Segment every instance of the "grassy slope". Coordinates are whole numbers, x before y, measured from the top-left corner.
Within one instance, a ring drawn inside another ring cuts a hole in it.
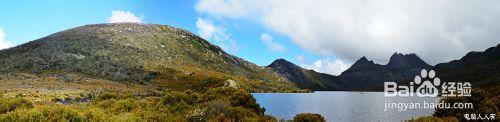
[[[192,121],[196,120],[235,121],[247,120],[252,121],[277,121],[272,117],[263,115],[264,109],[259,106],[249,92],[287,92],[300,90],[291,83],[271,71],[226,53],[218,47],[213,45],[189,32],[168,26],[160,25],[121,23],[123,24],[109,24],[87,25],[67,30],[6,50],[0,50],[0,96],[0,121],[36,120],[41,121],[55,120],[62,121],[68,120],[79,121],[122,121],[139,120],[162,121]],[[238,89],[226,87],[227,78],[236,81]]]
[[[0,56],[5,58],[0,59],[0,72],[6,74],[15,72],[35,74],[40,77],[46,75],[74,73],[90,78],[113,81],[128,82],[135,82],[153,86],[163,89],[178,88],[184,86],[183,89],[191,88],[190,84],[196,85],[208,79],[216,79],[220,80],[233,79],[248,91],[256,91],[273,92],[297,90],[295,86],[271,71],[226,53],[220,48],[211,44],[207,41],[187,31],[163,25],[141,24],[123,23],[121,24],[100,24],[83,26],[63,31],[10,49],[0,51]]]

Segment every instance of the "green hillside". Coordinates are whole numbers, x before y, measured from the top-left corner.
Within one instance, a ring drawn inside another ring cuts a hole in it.
[[[66,30],[8,49],[0,51],[0,73],[7,75],[23,73],[34,76],[33,80],[43,80],[47,78],[58,79],[66,82],[85,81],[89,79],[103,80],[124,83],[135,83],[152,87],[163,90],[167,89],[178,90],[190,89],[201,90],[210,87],[222,86],[229,83],[251,92],[273,92],[298,90],[294,85],[272,71],[249,62],[224,52],[220,47],[216,46],[188,31],[164,25],[124,23],[118,24],[101,24],[87,25]]]

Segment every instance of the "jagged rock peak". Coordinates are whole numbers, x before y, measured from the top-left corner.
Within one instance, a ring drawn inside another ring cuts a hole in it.
[[[416,54],[412,53],[408,54],[404,54],[396,52],[390,57],[390,60],[388,64],[386,65],[390,68],[403,68],[407,67],[411,68],[422,67],[429,67],[431,66],[417,56]]]
[[[368,68],[369,69],[381,66],[379,64],[375,64],[373,61],[369,60],[364,56],[359,59],[348,69],[345,71],[354,71],[366,69]]]
[[[365,64],[369,63],[370,64],[374,64],[374,62],[370,60],[369,60],[364,56],[362,57],[356,61],[353,65],[360,64]]]

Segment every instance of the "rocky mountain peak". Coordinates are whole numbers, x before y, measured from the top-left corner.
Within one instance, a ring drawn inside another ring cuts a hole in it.
[[[359,59],[347,70],[345,71],[355,71],[364,69],[369,68],[371,68],[379,66],[379,65],[374,63],[373,61],[369,60],[364,56]]]
[[[278,58],[280,59],[277,59],[270,64],[269,66],[272,67],[274,64],[274,66],[279,65],[294,65],[294,64],[282,58]]]
[[[301,88],[304,88],[312,90],[338,90],[347,89],[348,87],[344,84],[339,81],[337,77],[329,74],[321,73],[317,72],[313,70],[307,70],[295,64],[284,59],[278,59],[274,61],[269,65],[267,67],[272,69],[278,74],[290,81],[294,83]]]
[[[364,56],[362,57],[355,62],[369,62],[369,60]]]
[[[293,63],[281,58],[279,59],[278,59],[274,61],[269,65],[267,66],[272,68],[275,69],[280,69],[276,71],[281,72],[279,71],[288,72],[297,72],[302,69],[302,68],[298,66]]]
[[[404,68],[419,68],[430,67],[430,65],[428,64],[417,56],[417,55],[413,53],[409,54],[404,54],[396,52],[390,57],[390,60],[388,64],[387,65],[388,67],[393,69]]]

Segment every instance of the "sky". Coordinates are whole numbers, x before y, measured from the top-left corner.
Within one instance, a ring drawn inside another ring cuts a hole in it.
[[[481,51],[500,43],[500,6],[500,1],[490,0],[475,1],[465,0],[327,0],[261,0],[151,0],[144,1],[132,0],[52,0],[48,1],[32,0],[1,0],[0,5],[0,49],[4,49],[25,43],[59,31],[88,24],[129,22],[163,24],[188,30],[223,48],[227,52],[262,66],[268,65],[276,59],[283,58],[307,69],[311,69],[321,72],[337,75],[348,68],[358,59],[363,56],[380,64],[386,64],[389,58],[394,52],[407,53],[415,53],[428,63],[432,65],[458,59],[471,51]]]

